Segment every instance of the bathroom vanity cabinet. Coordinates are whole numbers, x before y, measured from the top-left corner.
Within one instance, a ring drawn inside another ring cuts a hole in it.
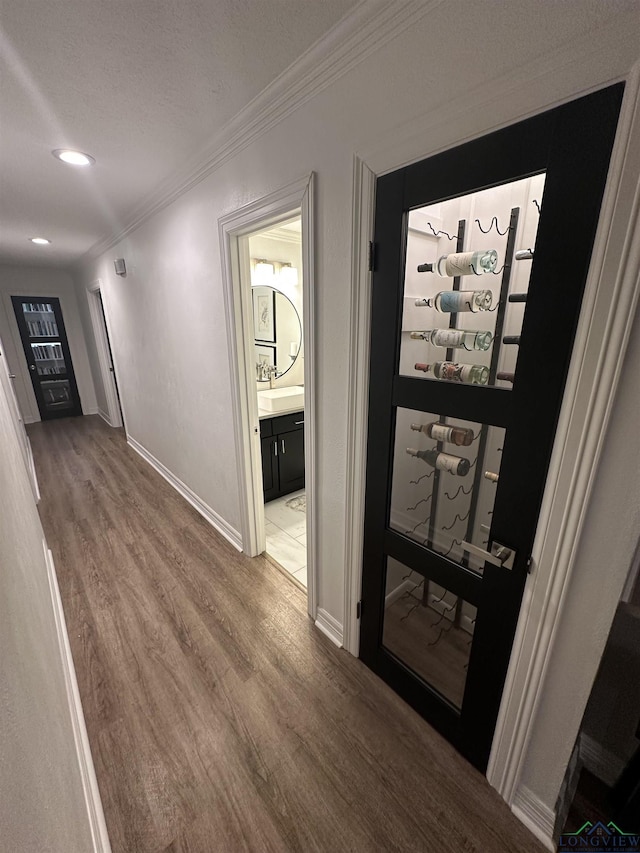
[[[304,472],[304,412],[300,411],[279,416],[260,419],[264,498],[265,502],[303,488],[305,483]]]

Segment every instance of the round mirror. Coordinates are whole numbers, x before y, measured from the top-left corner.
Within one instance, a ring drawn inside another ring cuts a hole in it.
[[[257,381],[267,382],[272,378],[279,378],[290,370],[295,363],[300,352],[302,333],[300,318],[294,305],[284,293],[270,286],[260,285],[252,287],[253,310],[256,368]]]

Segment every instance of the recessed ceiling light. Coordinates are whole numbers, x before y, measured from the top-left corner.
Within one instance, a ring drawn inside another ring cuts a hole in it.
[[[52,151],[53,155],[64,162],[72,165],[83,166],[91,165],[95,164],[95,158],[87,154],[77,151],[69,149],[57,149]]]
[[[33,237],[28,239],[34,243],[40,245],[44,245],[49,244],[52,242],[50,240],[42,237]]]

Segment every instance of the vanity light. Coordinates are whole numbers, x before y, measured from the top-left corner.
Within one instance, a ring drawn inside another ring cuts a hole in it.
[[[46,245],[51,243],[51,240],[48,239],[43,237],[32,237],[28,239],[35,244],[42,245]]]
[[[78,166],[86,166],[95,164],[95,158],[87,154],[77,151],[69,149],[56,149],[51,152],[56,158],[68,164]]]
[[[294,286],[298,286],[298,270],[290,263],[282,263],[279,276],[283,283],[289,285]]]
[[[274,264],[268,261],[261,259],[255,261],[252,278],[254,284],[264,284],[269,282],[272,278],[274,274]]]

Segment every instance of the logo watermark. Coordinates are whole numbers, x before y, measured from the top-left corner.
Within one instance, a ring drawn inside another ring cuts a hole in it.
[[[595,823],[587,821],[576,833],[564,833],[560,836],[558,853],[571,853],[571,851],[602,850],[611,853],[640,853],[640,833],[631,833],[623,832],[612,820],[605,825],[601,820]]]

